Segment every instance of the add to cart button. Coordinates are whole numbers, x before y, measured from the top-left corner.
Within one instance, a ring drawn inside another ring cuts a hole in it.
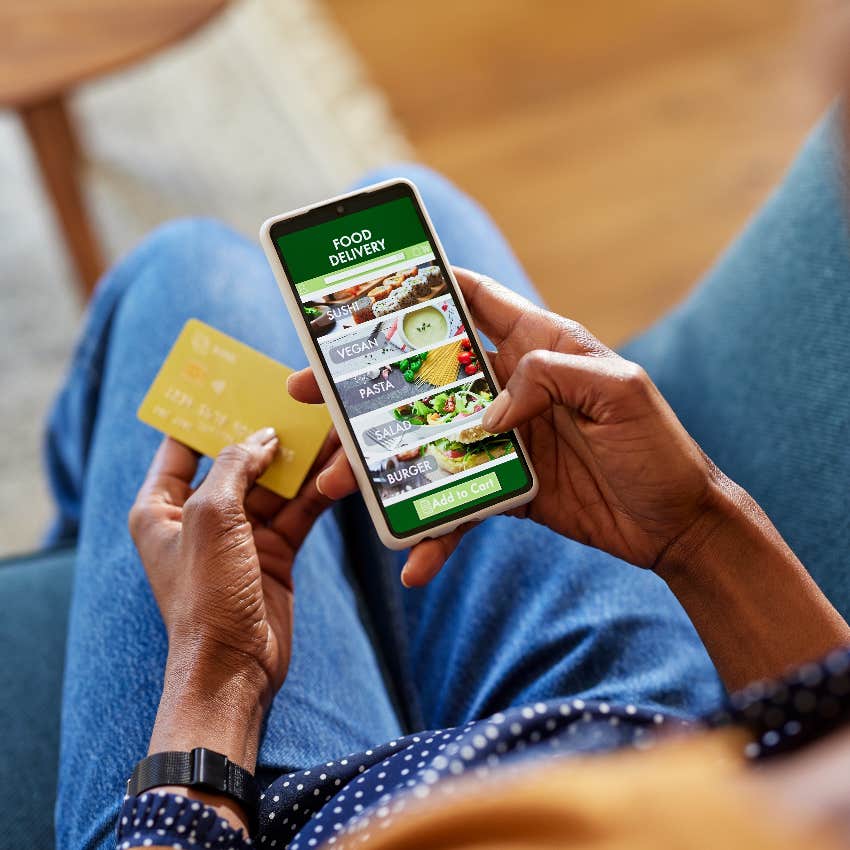
[[[497,474],[492,471],[484,475],[471,478],[449,488],[432,493],[415,500],[413,505],[420,520],[426,520],[436,515],[456,508],[465,504],[490,495],[502,490]]]

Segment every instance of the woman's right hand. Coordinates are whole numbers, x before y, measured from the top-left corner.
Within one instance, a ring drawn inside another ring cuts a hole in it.
[[[694,442],[644,371],[604,346],[580,325],[540,308],[486,278],[458,268],[457,277],[473,318],[499,351],[490,358],[503,390],[489,406],[482,424],[492,431],[519,429],[541,482],[537,496],[514,514],[531,518],[566,536],[658,573],[687,612],[728,689],[736,690],[757,679],[778,677],[791,665],[800,665],[850,641],[850,628],[825,597],[766,516],[748,494],[720,472]],[[435,577],[470,525],[446,535],[421,541],[410,552],[401,577],[406,586],[422,585]],[[317,486],[328,499],[341,498],[357,486],[342,452],[317,479]],[[304,402],[319,402],[322,396],[310,369],[289,376],[290,394]]]
[[[850,628],[825,597],[766,516],[748,494],[719,471],[693,441],[644,370],[608,349],[578,324],[541,309],[491,281],[461,269],[456,274],[473,317],[499,350],[491,362],[504,389],[487,409],[483,423],[491,431],[519,428],[541,482],[537,497],[517,511],[571,538],[658,573],[688,614],[728,689],[736,690],[755,680],[772,677],[850,642]],[[411,553],[402,577],[408,585],[423,584],[437,573],[465,531],[460,529],[448,535],[419,543]]]
[[[487,410],[482,425],[493,432],[519,428],[541,482],[536,499],[513,513],[533,519],[570,538],[608,552],[637,566],[656,570],[672,548],[681,553],[710,523],[712,508],[722,500],[726,508],[739,490],[715,468],[689,435],[643,369],[614,353],[577,323],[540,308],[493,281],[464,269],[454,270],[474,320],[499,350],[489,356],[503,389]],[[470,525],[444,536],[423,541],[412,549],[401,578],[407,586],[423,585],[436,575]],[[321,394],[309,369],[291,376],[289,390],[300,401],[321,401]],[[351,481],[326,495],[337,498],[355,487],[350,469],[346,470]],[[327,475],[338,483],[346,479],[341,468]],[[334,465],[348,466],[341,454]]]
[[[459,268],[455,271],[473,318],[498,349],[490,358],[503,390],[486,410],[482,425],[493,433],[519,428],[541,483],[537,497],[518,512],[568,537],[610,553],[637,566],[653,569],[674,544],[682,540],[712,505],[719,485],[729,484],[692,439],[644,370],[603,345],[581,325],[538,307],[495,282]],[[417,579],[430,578],[425,570]]]

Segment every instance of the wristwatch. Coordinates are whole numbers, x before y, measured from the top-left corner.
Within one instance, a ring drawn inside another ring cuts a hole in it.
[[[225,755],[199,746],[189,752],[173,751],[152,754],[138,763],[127,783],[127,794],[132,797],[158,786],[175,785],[212,791],[231,798],[243,807],[251,822],[252,826],[256,823],[259,793],[257,783],[253,775],[242,767],[232,762]]]

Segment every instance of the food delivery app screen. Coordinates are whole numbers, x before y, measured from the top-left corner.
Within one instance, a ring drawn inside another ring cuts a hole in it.
[[[273,238],[301,306],[302,313],[349,424],[392,533],[401,537],[521,493],[531,487],[531,477],[511,435],[491,435],[480,426],[481,416],[496,394],[476,341],[468,335],[464,316],[440,256],[413,199],[405,196]]]

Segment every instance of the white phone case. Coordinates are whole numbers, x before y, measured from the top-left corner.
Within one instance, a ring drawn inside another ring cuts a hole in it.
[[[414,545],[424,539],[438,537],[450,532],[460,525],[505,512],[531,501],[537,495],[539,483],[525,448],[517,433],[515,437],[528,466],[532,479],[530,490],[458,518],[451,518],[437,526],[402,537],[396,535],[390,530],[364,464],[360,457],[353,433],[337,400],[319,353],[318,347],[309,331],[293,288],[280,261],[270,233],[272,226],[279,221],[296,218],[318,207],[343,202],[348,199],[393,185],[405,184],[412,189],[440,258],[449,276],[451,286],[466,318],[467,333],[476,339],[485,361],[488,375],[499,390],[498,384],[450,265],[416,186],[410,180],[399,178],[385,181],[268,219],[260,227],[260,240],[315,376],[373,522],[382,542],[391,549],[403,549]]]

